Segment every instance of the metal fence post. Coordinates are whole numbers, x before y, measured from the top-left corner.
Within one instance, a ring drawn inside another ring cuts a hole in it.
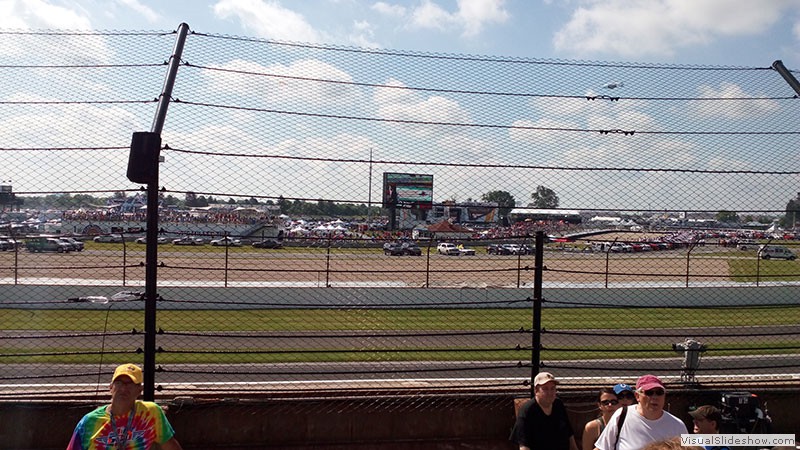
[[[537,231],[535,238],[535,256],[534,279],[533,315],[532,332],[532,347],[531,370],[531,399],[534,395],[534,379],[541,364],[541,311],[542,301],[543,267],[544,231]]]
[[[144,345],[144,387],[143,398],[148,401],[153,401],[155,393],[155,379],[156,329],[157,287],[158,229],[159,225],[158,210],[158,161],[156,161],[155,174],[155,179],[147,183],[147,214],[145,280],[145,305],[144,326],[145,330]],[[166,77],[152,126],[151,132],[160,135],[163,127],[183,49],[189,28],[188,24],[182,22],[178,28],[178,34],[170,60]]]

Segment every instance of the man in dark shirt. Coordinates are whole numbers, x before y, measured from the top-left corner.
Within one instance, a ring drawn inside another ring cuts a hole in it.
[[[553,375],[547,372],[541,372],[534,379],[534,398],[525,403],[518,412],[517,419],[509,439],[519,444],[519,450],[577,450],[577,446],[564,404],[555,396],[558,382]]]

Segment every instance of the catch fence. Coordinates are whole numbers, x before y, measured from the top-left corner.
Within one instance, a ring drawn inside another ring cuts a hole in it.
[[[11,399],[106,395],[106,382],[115,364],[155,362],[155,395],[312,396],[346,396],[376,403],[392,395],[391,407],[423,407],[441,394],[471,395],[495,402],[499,395],[527,395],[535,372],[548,369],[563,379],[562,388],[595,389],[651,372],[663,376],[671,388],[709,391],[752,388],[752,379],[775,386],[796,382],[800,360],[796,213],[798,209],[798,99],[780,62],[762,67],[685,66],[443,54],[286,42],[189,31],[179,58],[173,58],[179,32],[6,32],[0,103],[1,148],[4,252],[0,253],[0,350],[0,396]],[[147,153],[131,152],[131,136],[160,126],[156,182],[129,180],[130,166],[147,174]],[[177,62],[173,91],[164,96],[169,62]]]

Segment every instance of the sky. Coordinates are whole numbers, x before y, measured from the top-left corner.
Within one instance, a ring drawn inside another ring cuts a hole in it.
[[[789,69],[800,69],[800,0],[414,0],[410,1],[330,0],[169,0],[0,0],[0,28],[127,30],[173,30],[184,21],[195,31],[295,41],[432,52],[547,58],[749,66],[763,67],[780,58]]]
[[[245,40],[220,41],[200,38],[191,62],[208,51],[220,59],[206,62],[209,67],[230,72],[181,68],[181,98],[271,109],[378,118],[387,122],[365,128],[356,122],[218,109],[202,117],[187,106],[172,106],[163,138],[173,148],[289,156],[363,159],[374,154],[377,160],[438,162],[469,161],[503,169],[447,170],[435,167],[420,169],[435,174],[434,200],[476,198],[492,189],[509,190],[523,207],[539,183],[553,188],[561,195],[563,208],[603,208],[779,210],[800,190],[796,174],[739,176],[667,173],[577,173],[513,170],[515,166],[687,168],[703,170],[788,171],[798,167],[796,103],[786,98],[792,91],[773,73],[763,73],[772,80],[769,86],[756,83],[758,74],[704,73],[702,80],[686,69],[686,79],[675,79],[668,71],[650,70],[646,76],[624,80],[613,78],[615,68],[559,67],[560,72],[523,72],[519,65],[506,73],[460,72],[446,59],[402,65],[403,58],[368,59],[339,53],[289,50],[272,60]],[[721,0],[424,0],[402,1],[329,0],[290,1],[262,0],[0,0],[0,29],[135,30],[173,31],[183,21],[198,33],[442,54],[470,54],[554,60],[766,68],[779,59],[790,69],[800,69],[800,0],[725,1]],[[76,98],[78,90],[99,99],[111,96],[112,86],[81,71],[31,70],[28,76],[15,76],[12,67],[0,70],[11,82],[0,83],[0,134],[5,148],[20,148],[127,144],[131,132],[149,129],[153,106],[60,105],[47,107],[17,104],[28,100],[58,102]],[[196,180],[204,180],[205,191],[374,201],[381,188],[380,171],[413,170],[406,167],[376,166],[374,178],[363,163],[344,176],[339,167],[320,161],[281,162],[282,173],[298,174],[292,184],[276,177],[253,176],[251,185],[232,184],[246,167],[258,174],[277,171],[252,160],[232,158],[216,177],[208,177],[209,166],[192,165],[202,158],[177,154],[161,166],[175,192],[196,190]],[[44,177],[37,175],[44,167],[62,171],[74,163],[42,152],[25,155],[0,151],[0,178],[15,177],[14,190],[29,192],[131,187],[124,176],[128,152],[117,152],[112,159],[92,158],[83,169],[109,177]],[[113,50],[108,39],[78,37],[24,55],[51,64],[70,57],[85,57],[96,63],[112,63],[112,55],[127,62],[161,60]],[[390,89],[439,86],[468,91],[533,92],[579,96],[531,99]],[[153,98],[162,81],[163,67],[130,85],[129,98]],[[587,137],[586,133],[553,133],[545,129],[593,130],[598,129],[652,131],[653,135]],[[401,126],[391,122],[405,120],[436,123],[497,124],[489,128]],[[24,54],[23,37],[11,35],[0,41],[0,56]],[[685,102],[647,101],[654,96],[738,99],[734,102]],[[725,133],[743,130],[777,133],[752,145],[756,137],[729,138]],[[663,130],[724,132],[719,136],[658,135]],[[630,101],[588,101],[580,96],[618,93]],[[351,192],[330,189],[343,179],[362,180]],[[344,83],[305,85],[299,78],[310,76]],[[625,88],[607,88],[606,83],[625,81]],[[67,51],[75,42],[95,44]],[[277,73],[285,79],[252,76]],[[172,35],[161,41],[169,49]],[[114,75],[112,68],[97,73]]]

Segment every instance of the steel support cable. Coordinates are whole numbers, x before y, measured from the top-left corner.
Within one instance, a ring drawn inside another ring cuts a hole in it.
[[[785,369],[800,368],[800,364],[789,364],[787,365],[767,365],[745,366],[730,366],[711,368],[706,368],[700,367],[694,370],[701,372],[724,372],[744,370],[773,369]],[[608,371],[608,363],[603,367],[598,367],[578,366],[542,363],[542,368],[573,369],[591,371]],[[642,371],[642,367],[622,367],[614,366],[615,370],[638,372]],[[673,370],[667,368],[657,370],[669,371]]]
[[[48,101],[0,101],[0,105],[108,105],[131,104],[140,104],[153,103],[158,100],[152,100],[100,100],[88,101],[70,100]]]
[[[620,68],[636,69],[661,70],[712,71],[767,72],[773,71],[772,67],[716,66],[651,64],[633,63],[558,60],[554,59],[535,59],[516,57],[500,57],[452,54],[413,52],[398,50],[338,46],[274,40],[270,39],[244,37],[197,32],[193,31],[192,35],[206,38],[250,42],[266,43],[277,47],[281,46],[287,47],[371,55],[405,57],[417,59],[429,59],[455,61],[505,63],[523,65],[537,65],[575,67]]]
[[[584,306],[598,308],[614,308],[637,309],[647,308],[648,309],[656,308],[669,309],[729,309],[733,310],[740,309],[766,309],[787,308],[791,309],[800,307],[800,305],[779,303],[761,304],[729,305],[685,305],[673,306],[655,305],[651,304],[647,305],[634,305],[614,303],[606,303],[600,304],[592,302],[576,302],[572,301],[568,302],[553,300],[548,301],[555,305],[563,305]]]
[[[12,392],[0,392],[0,398],[14,398],[14,400],[18,400],[26,398],[35,398],[40,399],[44,397],[69,395],[69,398],[73,398],[77,395],[82,394],[96,394],[98,389],[83,389],[85,390],[71,388],[67,390],[57,390],[35,391],[19,391],[15,390]],[[63,401],[63,398],[59,399]]]
[[[176,34],[176,31],[93,31],[74,31],[52,30],[7,31],[0,31],[0,36],[5,35],[22,35],[45,36],[164,36]]]
[[[83,301],[78,301],[66,299],[57,299],[59,300],[44,301],[40,300],[34,301],[19,301],[3,302],[2,305],[49,305],[69,304],[82,303],[88,303]],[[126,299],[124,300],[113,300],[114,304],[122,303],[141,302],[144,300],[140,299]]]
[[[376,164],[420,166],[434,166],[477,168],[527,169],[561,171],[587,171],[642,172],[684,173],[699,174],[740,174],[793,175],[800,174],[800,171],[766,171],[744,170],[719,170],[685,169],[641,168],[597,167],[567,167],[530,165],[486,164],[447,162],[418,162],[387,160],[371,160],[356,158],[335,158],[313,157],[269,154],[267,155],[257,154],[218,152],[182,149],[166,146],[163,150],[172,151],[178,153],[226,157],[256,158],[324,162],[333,162],[363,164],[371,163]],[[217,193],[211,193],[191,191],[196,194],[222,196],[235,194]],[[179,193],[186,193],[190,191],[174,191],[167,190],[166,192]],[[242,197],[250,198],[242,193]],[[271,196],[267,198],[278,198]]]
[[[94,266],[90,265],[84,266],[10,266],[20,270],[35,270],[39,271],[58,270],[70,270],[93,269],[114,269],[133,268],[142,267],[142,263],[135,263],[137,264],[121,265],[100,265]]]
[[[134,336],[138,333],[134,332],[117,332],[95,333],[59,333],[43,335],[0,335],[0,340],[34,340],[41,339],[64,338],[100,337],[105,336]]]
[[[140,349],[135,351],[123,350],[101,351],[72,351],[50,352],[22,353],[0,353],[0,358],[23,357],[57,356],[93,355],[114,354],[118,355],[129,354],[136,354],[141,353]]]
[[[497,383],[460,383],[450,386],[393,386],[382,389],[378,389],[374,387],[368,387],[314,388],[302,387],[297,389],[277,388],[271,386],[249,385],[244,385],[238,389],[226,388],[212,388],[193,386],[192,391],[197,392],[245,392],[293,393],[349,393],[353,392],[368,393],[373,392],[377,395],[391,395],[392,392],[404,393],[405,392],[420,392],[431,393],[451,392],[458,390],[477,388],[510,387],[523,387],[526,385],[521,382]],[[171,387],[162,385],[162,392],[169,392]],[[183,390],[179,383],[175,383],[179,386],[175,390]],[[395,380],[387,379],[385,383],[391,383]]]
[[[13,376],[4,376],[0,377],[0,381],[26,380],[33,379],[58,379],[71,378],[94,377],[98,375],[97,371],[93,371],[91,372],[63,373],[59,374],[37,375]],[[107,375],[111,375],[110,371]]]
[[[405,119],[389,119],[359,116],[350,116],[338,114],[328,114],[241,106],[191,101],[174,98],[173,103],[200,107],[229,110],[268,113],[295,116],[358,121],[403,124],[471,128],[514,130],[593,133],[598,133],[602,135],[611,134],[620,134],[631,135],[635,134],[652,135],[665,135],[684,136],[688,135],[717,136],[721,135],[738,136],[742,135],[751,136],[769,136],[800,135],[800,131],[650,131],[645,131],[610,129],[589,129],[558,127],[547,127],[512,125],[425,121]]]
[[[369,273],[382,274],[407,273],[412,274],[416,273],[420,274],[431,273],[495,273],[506,272],[529,271],[534,269],[528,266],[499,269],[450,269],[428,270],[424,269],[410,270],[398,269],[376,270],[352,270],[330,269],[321,268],[317,269],[286,269],[274,268],[262,269],[240,268],[223,268],[207,267],[185,266],[175,266],[161,263],[160,268],[167,268],[185,270],[210,271],[244,272],[267,273],[301,273],[318,272],[336,274],[360,274]]]
[[[331,371],[327,370],[291,371],[256,371],[234,370],[219,371],[213,370],[209,371],[205,370],[187,370],[183,369],[173,370],[159,370],[158,372],[200,375],[222,375],[226,376],[233,375],[338,375],[365,374],[387,374],[410,373],[430,373],[453,372],[480,371],[515,368],[526,368],[526,365],[512,364],[514,365],[472,366],[449,367],[433,368],[421,368],[417,367],[405,369],[358,370],[345,370]]]
[[[321,83],[373,88],[401,90],[421,92],[507,97],[566,99],[585,99],[590,100],[608,98],[606,99],[644,101],[753,101],[776,100],[788,100],[795,99],[795,96],[768,97],[614,97],[599,95],[592,96],[578,95],[543,94],[514,92],[483,91],[433,88],[414,86],[404,86],[318,78],[295,76],[264,72],[260,72],[201,65],[184,62],[183,66],[195,69],[261,77]]]
[[[621,352],[625,353],[646,352],[660,352],[674,354],[676,351],[670,348],[666,349],[650,348],[628,349],[622,349],[617,347],[611,348],[601,349],[585,347],[552,347],[542,346],[542,351],[565,352],[573,352],[577,351],[588,352]],[[800,346],[774,346],[752,347],[719,347],[712,345],[706,346],[705,356],[712,352],[731,351],[771,350],[799,350]]]
[[[291,335],[270,333],[258,335],[248,334],[222,333],[202,333],[174,332],[160,331],[158,335],[197,337],[212,337],[256,339],[294,339],[311,338],[318,339],[355,338],[359,337],[370,338],[424,337],[444,337],[467,336],[483,336],[524,334],[530,334],[532,331],[516,330],[489,330],[485,331],[465,331],[443,332],[411,333],[354,333],[332,334],[308,332],[296,332],[304,334],[295,334]]]
[[[167,65],[167,62],[163,62],[159,63],[143,63],[121,64],[102,64],[80,65],[20,65],[0,64],[0,69],[17,69],[15,68],[24,69],[80,69],[85,68],[90,69],[99,68],[103,69],[112,68],[132,68],[155,67],[162,67]]]
[[[584,271],[560,269],[551,269],[546,267],[543,269],[550,272],[559,273],[586,274],[597,275],[622,276],[633,276],[670,278],[681,277],[686,277],[686,273],[677,273],[672,274],[658,273],[624,272],[588,271]],[[761,274],[753,273],[751,274],[689,274],[693,278],[717,278],[721,277],[728,278],[754,278],[757,276],[761,278],[800,277],[800,273],[772,274]]]
[[[615,332],[611,331],[607,333],[599,332],[567,331],[556,331],[543,329],[541,334],[550,334],[572,336],[586,336],[609,337],[617,338],[624,337],[685,337],[686,333],[645,333],[631,332],[634,330],[628,329],[620,330]],[[795,336],[800,334],[800,330],[796,331],[780,332],[757,332],[735,333],[721,333],[716,330],[712,333],[714,337],[746,337],[771,336]],[[697,328],[692,331],[696,331],[703,333],[708,328]],[[624,335],[619,334],[620,331],[624,331]]]
[[[491,348],[477,347],[455,348],[381,348],[355,349],[294,349],[280,350],[276,349],[266,350],[233,350],[229,349],[221,350],[171,350],[160,347],[157,353],[170,354],[235,355],[272,355],[301,354],[305,355],[312,354],[346,354],[353,353],[357,354],[400,353],[454,353],[477,352],[495,352],[518,351],[526,350],[522,347],[518,346],[516,347],[501,347]]]
[[[339,304],[334,305],[328,304],[316,304],[311,306],[322,307],[334,306],[338,307],[353,308],[365,308],[383,306],[415,307],[424,306],[444,306],[467,305],[491,305],[495,304],[500,305],[512,303],[531,302],[530,298],[522,300],[475,301],[449,302],[423,303],[394,303],[390,305],[383,303],[367,303],[347,304],[343,305]],[[160,303],[169,302],[173,302],[181,304],[202,304],[227,305],[275,306],[292,307],[309,306],[307,303],[283,303],[269,302],[247,301],[224,301],[182,300],[162,299]]]
[[[109,189],[107,190],[82,190],[60,191],[15,191],[14,193],[18,195],[38,195],[61,194],[69,193],[70,194],[96,194],[103,193],[126,192],[139,192],[139,189],[112,189],[114,190]],[[104,149],[113,149],[110,147],[108,148],[101,148]],[[0,152],[5,149],[0,148]]]

